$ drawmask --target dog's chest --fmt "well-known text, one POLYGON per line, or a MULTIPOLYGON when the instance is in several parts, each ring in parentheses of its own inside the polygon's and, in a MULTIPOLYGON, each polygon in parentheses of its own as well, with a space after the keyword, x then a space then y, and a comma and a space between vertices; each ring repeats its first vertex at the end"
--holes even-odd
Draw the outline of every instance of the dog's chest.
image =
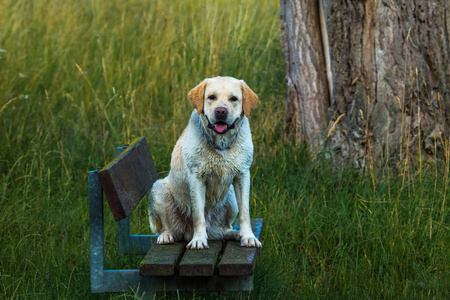
POLYGON ((197 169, 198 175, 203 178, 206 185, 206 201, 211 202, 218 202, 223 200, 229 189, 234 179, 243 168, 244 162, 241 155, 235 155, 233 153, 204 153, 205 157, 201 161, 197 169))
POLYGON ((207 205, 216 205, 224 201, 227 194, 234 178, 237 174, 234 172, 213 172, 209 173, 205 173, 203 178, 205 179, 205 200, 207 205))
POLYGON ((238 173, 242 168, 242 158, 234 155, 231 153, 217 154, 219 153, 204 153, 204 159, 200 160, 200 164, 197 170, 200 176, 206 180, 207 182, 221 184, 230 184, 233 179, 238 173))

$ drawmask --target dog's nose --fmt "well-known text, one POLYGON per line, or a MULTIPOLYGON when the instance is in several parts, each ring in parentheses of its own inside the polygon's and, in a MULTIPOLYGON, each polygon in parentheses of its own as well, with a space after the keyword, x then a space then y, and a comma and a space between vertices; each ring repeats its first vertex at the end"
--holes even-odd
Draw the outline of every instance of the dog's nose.
POLYGON ((217 119, 226 119, 227 115, 227 109, 224 107, 219 107, 215 109, 215 115, 217 119))

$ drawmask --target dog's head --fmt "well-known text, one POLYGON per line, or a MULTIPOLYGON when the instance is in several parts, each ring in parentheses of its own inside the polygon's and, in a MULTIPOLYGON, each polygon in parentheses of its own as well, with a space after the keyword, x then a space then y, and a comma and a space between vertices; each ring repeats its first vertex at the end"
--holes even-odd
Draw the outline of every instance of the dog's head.
POLYGON ((191 102, 196 109, 199 115, 204 114, 208 122, 208 127, 218 134, 225 134, 234 128, 237 121, 244 116, 249 117, 250 111, 254 108, 257 103, 258 99, 257 95, 251 90, 243 80, 238 80, 231 77, 215 77, 206 79, 190 91, 188 96, 191 102))

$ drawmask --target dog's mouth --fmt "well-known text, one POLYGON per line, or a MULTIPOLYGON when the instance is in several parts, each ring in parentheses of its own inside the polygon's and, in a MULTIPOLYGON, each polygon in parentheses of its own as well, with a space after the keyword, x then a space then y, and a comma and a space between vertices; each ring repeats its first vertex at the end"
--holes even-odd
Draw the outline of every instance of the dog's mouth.
POLYGON ((229 125, 225 122, 221 121, 219 121, 213 124, 210 122, 208 118, 207 117, 208 123, 208 128, 209 128, 213 130, 217 133, 220 134, 224 134, 230 130, 235 128, 235 126, 237 119, 236 120, 233 124, 229 125))
POLYGON ((226 122, 219 122, 214 124, 214 129, 217 133, 222 134, 226 132, 229 128, 228 124, 224 123, 226 122))

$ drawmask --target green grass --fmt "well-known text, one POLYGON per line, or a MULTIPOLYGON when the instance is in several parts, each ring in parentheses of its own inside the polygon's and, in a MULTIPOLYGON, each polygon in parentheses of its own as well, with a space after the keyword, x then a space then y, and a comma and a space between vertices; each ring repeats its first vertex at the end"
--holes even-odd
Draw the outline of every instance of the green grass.
MULTIPOLYGON (((123 1, 1 0, 0 6, 0 92, 0 298, 41 299, 132 298, 133 294, 90 295, 89 264, 87 172, 110 161, 114 156, 115 148, 144 134, 147 138, 160 176, 168 174, 172 148, 187 123, 192 108, 186 93, 206 76, 226 75, 244 79, 260 97, 260 102, 251 115, 255 154, 252 170, 251 208, 253 217, 264 217, 263 251, 256 269, 255 290, 251 293, 204 293, 158 294, 157 298, 213 299, 372 298, 450 298, 450 217, 448 211, 448 164, 439 159, 404 173, 394 169, 379 168, 372 179, 369 170, 334 169, 323 154, 313 161, 304 147, 284 142, 285 74, 279 39, 280 28, 277 2, 242 1, 123 1)), ((140 258, 116 256, 115 223, 106 206, 106 268, 135 268, 140 258)), ((132 232, 149 233, 145 202, 134 213, 132 232)))

